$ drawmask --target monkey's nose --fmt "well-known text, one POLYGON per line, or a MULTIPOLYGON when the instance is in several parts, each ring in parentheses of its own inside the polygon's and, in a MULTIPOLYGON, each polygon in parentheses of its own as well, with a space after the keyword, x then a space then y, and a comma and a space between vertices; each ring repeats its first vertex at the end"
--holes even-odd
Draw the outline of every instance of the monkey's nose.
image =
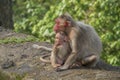
POLYGON ((56 24, 55 24, 53 29, 55 32, 59 31, 59 26, 56 24))

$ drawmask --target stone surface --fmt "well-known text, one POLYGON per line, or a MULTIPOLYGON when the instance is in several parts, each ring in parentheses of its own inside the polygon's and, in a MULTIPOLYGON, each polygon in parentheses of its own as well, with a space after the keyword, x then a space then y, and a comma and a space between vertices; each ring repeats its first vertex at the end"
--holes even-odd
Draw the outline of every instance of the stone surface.
MULTIPOLYGON (((107 68, 108 68, 107 70, 101 69, 92 69, 83 67, 70 69, 65 71, 60 72, 56 72, 52 67, 50 64, 47 64, 40 61, 40 56, 44 54, 50 54, 50 52, 46 51, 41 49, 41 50, 34 49, 32 46, 34 44, 43 45, 48 47, 52 47, 52 45, 48 43, 44 42, 24 42, 26 43, 21 43, 17 44, 13 43, 5 44, 0 44, 0 65, 5 62, 5 61, 9 59, 9 60, 14 62, 15 64, 15 66, 11 66, 6 69, 2 69, 4 72, 17 74, 21 75, 25 75, 24 76, 23 80, 120 80, 120 71, 119 67, 118 70, 114 69, 110 69, 112 68, 108 66, 107 68)), ((1 32, 0 33, 0 39, 8 37, 12 37, 12 36, 24 38, 28 35, 20 33, 13 33, 9 31, 3 31, 1 32)), ((103 67, 104 65, 100 66, 103 67)))

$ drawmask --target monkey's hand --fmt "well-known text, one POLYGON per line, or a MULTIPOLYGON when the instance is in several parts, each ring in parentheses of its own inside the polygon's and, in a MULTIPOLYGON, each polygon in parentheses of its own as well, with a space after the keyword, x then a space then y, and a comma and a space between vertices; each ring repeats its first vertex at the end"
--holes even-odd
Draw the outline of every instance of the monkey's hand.
POLYGON ((61 64, 54 64, 53 67, 56 68, 61 66, 61 64))
POLYGON ((64 66, 57 67, 56 70, 58 72, 63 71, 68 69, 68 67, 63 65, 64 66))

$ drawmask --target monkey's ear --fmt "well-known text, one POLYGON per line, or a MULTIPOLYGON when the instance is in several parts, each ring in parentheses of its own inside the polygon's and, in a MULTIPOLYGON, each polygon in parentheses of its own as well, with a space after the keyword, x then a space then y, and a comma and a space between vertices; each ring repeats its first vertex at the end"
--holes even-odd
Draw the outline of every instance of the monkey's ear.
POLYGON ((71 26, 71 21, 66 21, 67 25, 67 26, 71 26))
POLYGON ((67 12, 65 13, 64 14, 64 15, 69 17, 72 18, 72 16, 67 12))

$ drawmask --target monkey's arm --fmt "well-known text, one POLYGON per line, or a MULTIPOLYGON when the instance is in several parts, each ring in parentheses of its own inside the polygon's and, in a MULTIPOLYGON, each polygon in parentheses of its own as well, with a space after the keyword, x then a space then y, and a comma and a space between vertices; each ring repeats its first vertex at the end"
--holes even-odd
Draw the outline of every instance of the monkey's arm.
POLYGON ((75 32, 72 32, 72 35, 70 37, 71 42, 69 43, 71 43, 71 47, 72 51, 70 55, 68 57, 64 65, 58 68, 57 71, 61 71, 69 68, 76 60, 78 51, 77 48, 77 37, 76 39, 77 36, 75 32))
POLYGON ((53 51, 52 49, 50 60, 51 58, 51 63, 53 67, 57 67, 61 65, 57 63, 57 55, 59 51, 59 50, 54 44, 53 51))

